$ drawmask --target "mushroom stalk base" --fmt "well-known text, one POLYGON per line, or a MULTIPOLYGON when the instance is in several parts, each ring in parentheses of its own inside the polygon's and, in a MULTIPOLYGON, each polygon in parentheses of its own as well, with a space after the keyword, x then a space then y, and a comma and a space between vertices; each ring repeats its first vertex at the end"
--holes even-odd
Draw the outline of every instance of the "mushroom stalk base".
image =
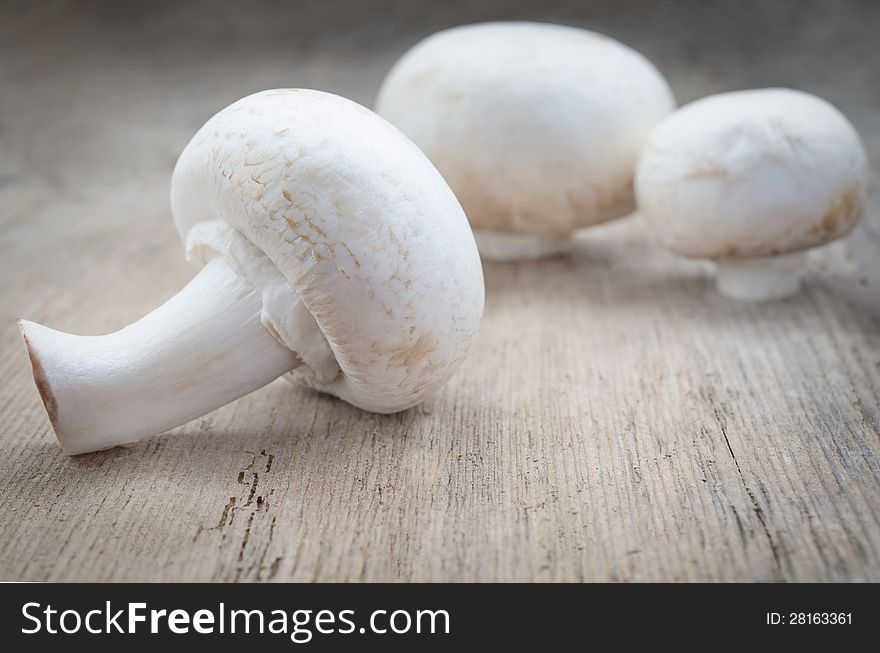
POLYGON ((475 230, 474 235, 480 253, 483 259, 501 262, 525 261, 561 255, 567 253, 572 246, 570 237, 559 237, 504 233, 495 231, 475 230))
POLYGON ((793 295, 799 290, 802 276, 807 258, 807 252, 797 252, 792 254, 738 259, 722 259, 718 261, 718 275, 717 282, 720 292, 728 297, 740 300, 762 301, 780 299, 793 295))
POLYGON ((72 455, 124 445, 186 423, 267 384, 300 364, 299 356, 274 338, 261 322, 262 295, 249 282, 240 278, 221 256, 211 260, 199 274, 175 296, 143 318, 117 332, 102 336, 75 336, 20 319, 19 325, 30 355, 35 381, 61 446, 67 454, 72 455))

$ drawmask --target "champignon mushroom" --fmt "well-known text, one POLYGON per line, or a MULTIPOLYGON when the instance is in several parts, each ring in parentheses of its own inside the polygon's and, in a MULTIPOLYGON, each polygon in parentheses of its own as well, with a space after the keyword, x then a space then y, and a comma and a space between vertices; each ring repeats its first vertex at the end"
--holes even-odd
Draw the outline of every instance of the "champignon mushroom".
POLYGON ((685 256, 717 260, 719 291, 732 298, 757 300, 787 297, 798 290, 806 251, 848 233, 859 220, 864 205, 868 172, 865 150, 854 127, 836 108, 816 96, 789 89, 762 89, 719 94, 693 102, 668 117, 651 136, 638 165, 636 188, 639 207, 661 242, 675 252, 685 256))
POLYGON ((183 290, 147 316, 110 336, 76 337, 21 320, 20 325, 31 358, 35 380, 60 443, 70 455, 132 442, 181 424, 255 390, 291 370, 298 381, 369 411, 387 414, 411 407, 448 380, 463 358, 475 334, 482 313, 484 289, 479 257, 467 220, 453 193, 425 156, 395 128, 369 110, 337 96, 312 90, 284 89, 258 93, 238 101, 211 118, 185 148, 173 173, 171 196, 173 216, 189 257, 207 264, 183 290))
POLYGON ((591 31, 559 25, 522 22, 499 22, 464 26, 439 32, 417 44, 394 65, 380 88, 376 104, 377 112, 401 129, 430 157, 457 195, 473 227, 481 253, 488 259, 507 260, 535 258, 567 250, 572 231, 629 214, 634 207, 633 177, 638 155, 652 128, 676 106, 666 81, 645 57, 617 41, 591 31))

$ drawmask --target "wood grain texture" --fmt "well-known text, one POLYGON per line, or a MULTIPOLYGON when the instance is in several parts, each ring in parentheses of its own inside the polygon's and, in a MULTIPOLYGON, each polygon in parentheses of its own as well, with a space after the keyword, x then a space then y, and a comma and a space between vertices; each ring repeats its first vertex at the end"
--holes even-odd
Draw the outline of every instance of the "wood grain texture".
POLYGON ((711 265, 674 258, 650 239, 637 216, 585 233, 572 257, 531 264, 486 266, 487 307, 478 341, 462 369, 442 392, 418 408, 393 416, 372 415, 281 381, 212 414, 136 446, 68 459, 58 448, 34 387, 13 319, 21 316, 74 332, 99 333, 117 329, 159 304, 191 277, 169 216, 167 193, 171 167, 187 139, 214 111, 249 91, 276 86, 321 87, 369 104, 386 68, 416 38, 445 25, 496 16, 524 15, 587 24, 630 42, 657 61, 683 101, 725 88, 786 83, 819 92, 843 108, 862 132, 875 163, 880 159, 880 88, 869 26, 878 9, 869 3, 811 4, 794 27, 767 7, 735 11, 730 3, 641 3, 657 14, 649 26, 603 2, 588 10, 551 4, 542 15, 514 3, 450 5, 422 17, 403 4, 385 3, 386 21, 314 8, 292 20, 290 7, 264 2, 245 18, 221 3, 82 10, 63 3, 9 3, 0 19, 0 352, 0 579, 277 581, 288 580, 726 580, 880 580, 880 242, 875 198, 866 224, 854 237, 815 256, 802 294, 784 302, 749 304, 722 299, 714 289, 711 265))

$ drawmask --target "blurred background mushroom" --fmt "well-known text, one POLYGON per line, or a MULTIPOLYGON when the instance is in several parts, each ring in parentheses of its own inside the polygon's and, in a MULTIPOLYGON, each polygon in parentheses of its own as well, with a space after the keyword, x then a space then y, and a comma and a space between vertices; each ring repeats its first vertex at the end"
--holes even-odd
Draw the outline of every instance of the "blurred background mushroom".
POLYGON ((820 98, 797 90, 771 88, 725 93, 703 98, 683 107, 661 123, 652 134, 641 155, 635 182, 640 213, 648 220, 656 237, 672 250, 686 256, 717 260, 720 292, 733 298, 760 300, 785 298, 798 290, 808 250, 826 244, 849 233, 863 216, 869 172, 864 148, 853 126, 837 109, 820 98))
POLYGON ((413 47, 394 66, 384 80, 376 102, 376 111, 401 129, 429 156, 458 196, 474 230, 482 257, 498 261, 538 258, 566 251, 574 231, 628 215, 634 210, 633 179, 638 156, 653 128, 675 108, 675 101, 663 75, 643 56, 624 44, 596 32, 546 23, 511 21, 467 25, 436 33, 413 47))

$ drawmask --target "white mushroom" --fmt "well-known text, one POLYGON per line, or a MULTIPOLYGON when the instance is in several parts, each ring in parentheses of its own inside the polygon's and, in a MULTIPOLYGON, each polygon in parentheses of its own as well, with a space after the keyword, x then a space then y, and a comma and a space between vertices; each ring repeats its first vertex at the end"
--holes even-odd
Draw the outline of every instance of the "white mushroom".
POLYGON ((763 89, 720 94, 693 102, 672 114, 653 133, 641 156, 636 181, 638 204, 660 241, 672 250, 685 256, 715 259, 718 263, 718 286, 722 293, 734 298, 759 300, 785 297, 798 291, 806 249, 821 245, 848 233, 859 220, 864 206, 868 172, 866 153, 854 128, 840 112, 824 100, 802 92, 785 89, 763 89))
POLYGON ((174 219, 189 257, 208 263, 184 289, 146 317, 111 335, 92 337, 67 335, 30 322, 19 322, 33 365, 35 380, 60 443, 69 455, 131 442, 189 421, 262 386, 290 370, 299 381, 370 411, 386 413, 408 409, 444 383, 458 367, 479 325, 485 292, 478 253, 466 217, 452 192, 425 156, 395 128, 365 108, 337 96, 309 90, 285 89, 258 93, 238 101, 209 120, 186 147, 174 171, 171 196, 174 219))
POLYGON ((651 130, 676 106, 667 83, 652 64, 638 52, 601 34, 568 26, 522 22, 499 22, 464 26, 436 33, 415 46, 392 67, 377 96, 377 111, 407 134, 432 160, 457 195, 473 227, 481 253, 491 259, 508 260, 539 257, 567 250, 571 233, 577 229, 624 216, 634 209, 633 177, 638 155, 651 130))

